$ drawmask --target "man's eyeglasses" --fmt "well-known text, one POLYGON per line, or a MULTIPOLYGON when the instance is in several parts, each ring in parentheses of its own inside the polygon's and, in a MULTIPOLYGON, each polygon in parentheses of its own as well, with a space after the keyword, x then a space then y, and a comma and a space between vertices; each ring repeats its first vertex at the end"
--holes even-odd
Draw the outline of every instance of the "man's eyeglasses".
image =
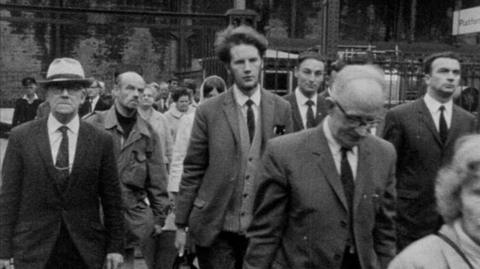
POLYGON ((348 114, 338 101, 334 100, 334 102, 343 114, 344 116, 347 120, 352 126, 357 127, 365 126, 366 128, 370 128, 376 125, 381 122, 381 120, 376 118, 365 118, 361 116, 352 115, 348 114))

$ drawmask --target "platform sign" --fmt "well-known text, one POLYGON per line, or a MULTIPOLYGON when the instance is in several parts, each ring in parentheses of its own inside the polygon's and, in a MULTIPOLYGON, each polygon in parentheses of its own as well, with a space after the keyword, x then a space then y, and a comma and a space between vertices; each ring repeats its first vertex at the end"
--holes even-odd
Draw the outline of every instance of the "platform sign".
POLYGON ((480 6, 476 7, 465 9, 454 11, 453 16, 453 21, 452 34, 455 35, 466 34, 480 32, 480 6))

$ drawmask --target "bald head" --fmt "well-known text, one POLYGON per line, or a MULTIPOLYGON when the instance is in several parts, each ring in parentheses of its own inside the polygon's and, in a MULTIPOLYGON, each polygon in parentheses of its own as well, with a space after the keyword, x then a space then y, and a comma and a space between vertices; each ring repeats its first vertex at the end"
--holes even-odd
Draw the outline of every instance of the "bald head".
POLYGON ((333 84, 333 88, 331 94, 332 98, 349 107, 356 108, 361 108, 370 112, 371 111, 382 109, 385 99, 385 95, 386 83, 383 71, 377 67, 372 65, 350 65, 347 66, 339 72, 336 79, 333 84))
POLYGON ((146 84, 142 76, 135 72, 125 72, 117 76, 116 83, 113 92, 116 98, 116 106, 118 110, 122 115, 126 116, 133 115, 138 105, 138 99, 140 94, 143 93, 146 84))
POLYGON ((132 71, 128 71, 120 74, 117 76, 116 83, 118 85, 122 83, 129 82, 134 82, 141 83, 145 84, 145 82, 142 76, 141 76, 137 73, 132 71))

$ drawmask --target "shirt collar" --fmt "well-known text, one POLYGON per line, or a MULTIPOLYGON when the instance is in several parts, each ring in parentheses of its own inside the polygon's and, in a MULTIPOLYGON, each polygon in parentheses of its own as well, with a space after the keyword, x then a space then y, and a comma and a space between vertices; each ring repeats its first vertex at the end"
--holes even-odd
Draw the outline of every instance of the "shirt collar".
POLYGON ((311 98, 307 98, 300 90, 298 87, 295 90, 295 94, 297 101, 298 104, 302 105, 306 105, 306 103, 308 100, 312 100, 313 101, 315 106, 317 105, 317 93, 314 94, 311 98))
POLYGON ((49 135, 53 134, 57 131, 59 127, 64 126, 64 125, 68 127, 69 131, 70 131, 75 134, 78 134, 79 129, 80 121, 78 114, 75 115, 75 116, 69 123, 65 124, 60 123, 54 116, 53 116, 51 112, 48 117, 47 124, 48 131, 49 135))
POLYGON ((453 103, 452 99, 445 103, 441 103, 436 100, 433 98, 427 93, 426 95, 425 93, 424 100, 426 105, 431 114, 434 114, 438 112, 441 105, 442 106, 443 105, 444 106, 446 111, 444 112, 448 112, 452 111, 453 103))
POLYGON ((255 91, 251 97, 250 95, 250 97, 246 95, 241 91, 238 88, 236 84, 234 84, 233 87, 233 91, 234 97, 237 103, 241 106, 245 105, 245 102, 249 99, 251 99, 254 103, 255 105, 260 106, 261 97, 261 93, 259 85, 257 85, 257 89, 255 91))

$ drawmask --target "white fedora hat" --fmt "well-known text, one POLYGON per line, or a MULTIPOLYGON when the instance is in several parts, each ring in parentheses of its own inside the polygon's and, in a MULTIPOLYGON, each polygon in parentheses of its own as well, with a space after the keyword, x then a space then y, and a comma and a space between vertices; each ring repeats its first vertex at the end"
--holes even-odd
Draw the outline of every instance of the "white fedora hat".
POLYGON ((85 78, 85 74, 80 62, 74 59, 70 58, 55 58, 49 66, 46 77, 46 80, 42 81, 38 81, 40 85, 44 85, 62 83, 79 83, 85 85, 86 87, 90 86, 94 79, 89 78, 85 78))

